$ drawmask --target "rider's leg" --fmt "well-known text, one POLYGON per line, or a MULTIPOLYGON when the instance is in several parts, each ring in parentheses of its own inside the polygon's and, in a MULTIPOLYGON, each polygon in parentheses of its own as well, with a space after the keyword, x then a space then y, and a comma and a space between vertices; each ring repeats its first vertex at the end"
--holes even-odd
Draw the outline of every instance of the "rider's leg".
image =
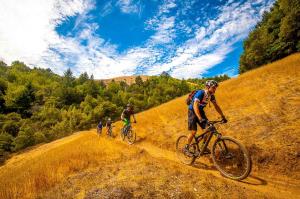
MULTIPOLYGON (((199 123, 200 128, 201 126, 202 131, 204 131, 207 125, 208 118, 207 118, 205 113, 203 109, 200 109, 200 114, 202 118, 206 120, 205 122, 201 123, 199 123)), ((208 134, 204 135, 203 139, 203 143, 207 143, 206 142, 208 138, 208 134)), ((206 147, 205 152, 204 150, 204 154, 209 154, 211 153, 209 149, 209 148, 206 147)))
POLYGON ((99 128, 97 128, 98 135, 102 134, 102 128, 97 127, 99 128))
POLYGON ((197 130, 194 130, 190 131, 190 133, 188 137, 188 143, 186 144, 190 145, 193 139, 197 132, 197 130))
POLYGON ((190 132, 190 134, 189 134, 186 146, 186 148, 188 148, 192 141, 197 131, 197 126, 198 120, 194 112, 195 111, 189 110, 188 113, 188 129, 190 132))
POLYGON ((129 127, 130 123, 130 121, 129 120, 125 118, 123 121, 124 125, 123 128, 123 132, 126 132, 128 127, 129 127))

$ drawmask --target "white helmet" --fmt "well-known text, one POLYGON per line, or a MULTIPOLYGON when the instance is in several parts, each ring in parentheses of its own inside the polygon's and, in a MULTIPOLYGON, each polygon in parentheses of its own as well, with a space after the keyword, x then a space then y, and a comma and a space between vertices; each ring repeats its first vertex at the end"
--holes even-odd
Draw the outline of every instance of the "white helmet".
POLYGON ((205 84, 207 88, 208 87, 209 88, 213 86, 218 87, 218 85, 217 81, 213 80, 208 80, 208 82, 207 80, 205 84))

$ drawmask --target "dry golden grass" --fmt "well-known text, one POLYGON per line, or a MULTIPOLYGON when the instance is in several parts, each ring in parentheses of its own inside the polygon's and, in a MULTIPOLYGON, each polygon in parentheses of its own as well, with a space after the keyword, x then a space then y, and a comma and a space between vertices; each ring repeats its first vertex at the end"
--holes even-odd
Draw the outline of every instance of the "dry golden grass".
MULTIPOLYGON (((95 130, 91 131, 81 132, 60 140, 40 146, 34 149, 15 156, 0 168, 0 199, 31 198, 125 198, 291 198, 300 195, 299 178, 299 142, 299 118, 300 114, 299 83, 300 54, 295 54, 282 60, 258 69, 249 72, 238 77, 222 83, 217 92, 217 100, 224 111, 229 120, 228 124, 219 126, 220 131, 224 134, 238 138, 250 149, 254 163, 254 173, 244 183, 228 180, 219 175, 207 158, 203 158, 192 167, 188 167, 177 162, 174 152, 176 138, 180 135, 187 134, 187 109, 184 96, 137 115, 138 123, 132 125, 138 136, 136 144, 129 146, 118 139, 107 139, 96 135, 95 130)), ((209 117, 214 120, 217 116, 213 108, 206 107, 209 117)), ((113 130, 114 134, 118 134, 122 124, 118 122, 113 130)))
MULTIPOLYGON (((299 154, 300 152, 300 86, 300 54, 298 53, 281 60, 249 72, 227 81, 223 82, 218 89, 216 95, 217 101, 230 121, 227 125, 219 125, 220 131, 224 134, 238 138, 250 149, 253 154, 254 163, 254 171, 263 172, 271 170, 271 174, 278 175, 278 174, 290 176, 296 179, 300 178, 299 154)), ((144 142, 149 142, 164 149, 174 150, 174 143, 177 137, 182 134, 187 134, 187 107, 184 102, 185 96, 144 112, 138 115, 138 123, 136 127, 138 134, 144 142)), ((210 119, 217 119, 218 116, 213 107, 207 107, 206 112, 210 119)))
POLYGON ((1 173, 0 176, 0 198, 35 198, 38 194, 46 191, 51 187, 58 183, 68 175, 81 171, 87 168, 94 168, 105 162, 108 157, 117 159, 120 158, 120 150, 124 151, 123 147, 111 143, 111 141, 100 138, 99 139, 95 133, 87 132, 82 132, 82 133, 57 141, 55 148, 44 146, 40 147, 33 151, 20 155, 25 157, 19 157, 17 156, 10 160, 5 166, 0 168, 1 173))

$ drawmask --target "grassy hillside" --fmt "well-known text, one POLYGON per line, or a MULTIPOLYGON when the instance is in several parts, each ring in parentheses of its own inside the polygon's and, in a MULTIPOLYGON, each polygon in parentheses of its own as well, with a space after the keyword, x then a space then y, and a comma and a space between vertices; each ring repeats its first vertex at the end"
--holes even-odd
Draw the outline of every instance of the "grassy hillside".
MULTIPOLYGON (((223 82, 218 89, 216 95, 217 101, 224 111, 229 120, 229 124, 219 126, 221 132, 239 139, 249 148, 253 155, 255 172, 261 169, 268 171, 272 169, 271 173, 277 175, 278 173, 300 179, 299 170, 300 172, 299 159, 300 147, 299 142, 300 128, 300 97, 299 93, 300 89, 300 54, 298 53, 281 60, 239 76, 240 77, 223 82)), ((187 108, 184 101, 186 97, 185 96, 144 112, 139 115, 139 122, 137 127, 139 135, 146 141, 150 142, 165 149, 174 150, 174 140, 181 134, 187 134, 187 108)), ((217 119, 218 116, 212 105, 209 109, 208 105, 206 111, 210 119, 217 119)))
MULTIPOLYGON (((284 59, 246 73, 236 78, 223 82, 217 91, 216 98, 229 120, 229 124, 219 125, 218 129, 224 134, 240 139, 251 152, 253 160, 253 171, 250 177, 242 182, 231 181, 221 176, 214 168, 208 156, 197 161, 194 166, 189 167, 178 162, 174 152, 176 138, 182 134, 187 134, 187 107, 184 101, 186 96, 181 97, 137 115, 138 124, 132 125, 138 136, 136 144, 129 146, 118 139, 121 123, 117 123, 113 131, 118 137, 114 139, 98 138, 94 130, 81 132, 55 142, 40 146, 27 152, 16 155, 0 168, 0 198, 100 198, 161 198, 294 198, 300 195, 300 170, 299 166, 300 140, 300 94, 300 54, 294 54, 284 59)), ((217 115, 212 107, 206 107, 210 119, 216 119, 217 115)))

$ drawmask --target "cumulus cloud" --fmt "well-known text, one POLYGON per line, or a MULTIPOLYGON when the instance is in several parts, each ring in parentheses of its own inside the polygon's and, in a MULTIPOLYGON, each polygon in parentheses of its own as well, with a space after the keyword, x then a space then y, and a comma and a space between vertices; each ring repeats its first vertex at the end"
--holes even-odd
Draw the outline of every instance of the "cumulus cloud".
MULTIPOLYGON (((270 7, 271 1, 267 4, 260 4, 260 0, 255 1, 247 1, 243 3, 235 2, 231 1, 219 8, 220 12, 216 18, 208 20, 205 24, 205 26, 201 26, 197 29, 196 29, 194 37, 188 40, 177 48, 175 55, 164 61, 164 63, 156 63, 154 66, 148 67, 148 74, 158 74, 164 71, 169 71, 172 76, 180 78, 198 77, 212 67, 222 62, 233 49, 233 44, 245 38, 251 29, 261 17, 261 10, 268 9, 266 5, 270 7)), ((172 29, 169 34, 174 34, 172 29)), ((164 34, 169 35, 166 31, 164 34)))
MULTIPOLYGON (((117 50, 118 46, 98 36, 96 31, 101 28, 101 24, 89 21, 90 16, 89 12, 95 8, 95 2, 83 0, 51 0, 45 1, 25 0, 21 1, 11 0, 9 1, 1 1, 0 12, 0 56, 8 63, 15 60, 20 60, 30 65, 37 65, 41 67, 50 68, 61 75, 69 66, 76 75, 87 71, 89 75, 94 74, 95 78, 100 79, 126 75, 139 74, 157 75, 164 71, 168 71, 172 76, 180 78, 198 77, 216 65, 222 62, 233 49, 233 44, 243 39, 260 18, 263 12, 269 9, 274 0, 251 0, 243 2, 230 1, 226 4, 219 7, 215 18, 205 18, 205 22, 200 23, 200 19, 196 20, 199 24, 190 25, 183 20, 177 20, 191 12, 195 1, 192 1, 181 6, 175 0, 163 1, 157 10, 156 14, 145 22, 145 29, 155 31, 141 46, 135 46, 121 52, 117 50), (72 35, 59 35, 56 30, 57 26, 67 21, 71 17, 77 17, 74 27, 76 33, 72 35), (174 42, 181 30, 187 33, 189 38, 179 43, 174 42)), ((130 0, 118 0, 115 5, 110 1, 104 4, 100 16, 109 15, 114 7, 118 7, 122 13, 141 13, 141 2, 130 0)), ((230 67, 227 71, 234 71, 230 67)))
MULTIPOLYGON (((74 46, 72 40, 61 38, 59 36, 55 30, 55 27, 67 18, 84 12, 84 10, 89 9, 90 4, 86 1, 77 0, 65 1, 59 1, 53 0, 45 1, 25 0, 23 1, 12 0, 8 1, 1 1, 0 12, 0 44, 1 42, 0 52, 5 62, 9 63, 15 60, 22 60, 28 64, 35 65, 40 63, 43 56, 51 56, 52 53, 48 51, 51 46, 56 46, 62 44, 62 48, 66 47, 67 48, 74 46)), ((58 60, 59 56, 55 56, 52 60, 58 60)))

